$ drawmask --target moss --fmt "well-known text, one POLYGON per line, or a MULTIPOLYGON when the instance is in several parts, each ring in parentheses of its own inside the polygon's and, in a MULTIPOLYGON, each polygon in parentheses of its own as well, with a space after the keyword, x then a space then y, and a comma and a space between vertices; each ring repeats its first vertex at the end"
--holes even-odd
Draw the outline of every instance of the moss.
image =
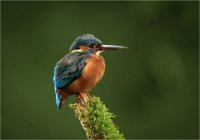
POLYGON ((80 101, 79 99, 78 102, 74 104, 71 104, 70 106, 75 112, 76 117, 79 119, 82 126, 86 133, 86 135, 88 139, 125 139, 122 133, 119 132, 118 128, 111 119, 115 117, 113 114, 114 113, 109 112, 108 108, 106 108, 105 104, 101 101, 99 97, 94 96, 90 98, 89 98, 86 96, 84 96, 84 99, 80 101))

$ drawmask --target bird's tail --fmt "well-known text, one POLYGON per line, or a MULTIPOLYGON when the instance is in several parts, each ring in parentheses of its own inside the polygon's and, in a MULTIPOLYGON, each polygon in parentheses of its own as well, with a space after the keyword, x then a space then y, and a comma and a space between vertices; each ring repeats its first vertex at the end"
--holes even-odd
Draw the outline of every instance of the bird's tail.
POLYGON ((64 90, 56 89, 55 92, 56 96, 56 100, 57 110, 60 110, 63 105, 65 101, 68 97, 69 96, 68 92, 67 92, 64 90))

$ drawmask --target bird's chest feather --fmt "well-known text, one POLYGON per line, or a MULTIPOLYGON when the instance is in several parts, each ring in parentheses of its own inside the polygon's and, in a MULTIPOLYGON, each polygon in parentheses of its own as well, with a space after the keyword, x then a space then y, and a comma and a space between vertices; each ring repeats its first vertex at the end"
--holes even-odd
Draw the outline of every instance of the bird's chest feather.
POLYGON ((72 83, 69 88, 74 91, 76 92, 87 91, 91 90, 102 78, 104 74, 105 70, 105 63, 104 58, 100 55, 101 56, 97 56, 93 54, 89 54, 89 57, 86 61, 86 65, 80 78, 79 78, 72 83))

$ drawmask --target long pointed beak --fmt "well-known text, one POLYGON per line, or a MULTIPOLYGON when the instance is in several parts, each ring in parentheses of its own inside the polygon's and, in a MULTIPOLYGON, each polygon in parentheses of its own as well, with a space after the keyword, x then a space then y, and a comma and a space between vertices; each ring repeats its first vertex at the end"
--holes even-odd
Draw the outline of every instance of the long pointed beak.
POLYGON ((113 45, 102 45, 101 48, 103 50, 116 50, 123 49, 127 49, 128 47, 121 46, 113 45))

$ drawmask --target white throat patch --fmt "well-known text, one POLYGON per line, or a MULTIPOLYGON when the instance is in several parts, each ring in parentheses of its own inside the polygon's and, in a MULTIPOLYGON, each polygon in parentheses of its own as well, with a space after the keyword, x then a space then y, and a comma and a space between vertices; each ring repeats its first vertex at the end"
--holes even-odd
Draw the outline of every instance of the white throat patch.
POLYGON ((98 56, 103 52, 102 49, 101 51, 97 51, 96 54, 98 56))

